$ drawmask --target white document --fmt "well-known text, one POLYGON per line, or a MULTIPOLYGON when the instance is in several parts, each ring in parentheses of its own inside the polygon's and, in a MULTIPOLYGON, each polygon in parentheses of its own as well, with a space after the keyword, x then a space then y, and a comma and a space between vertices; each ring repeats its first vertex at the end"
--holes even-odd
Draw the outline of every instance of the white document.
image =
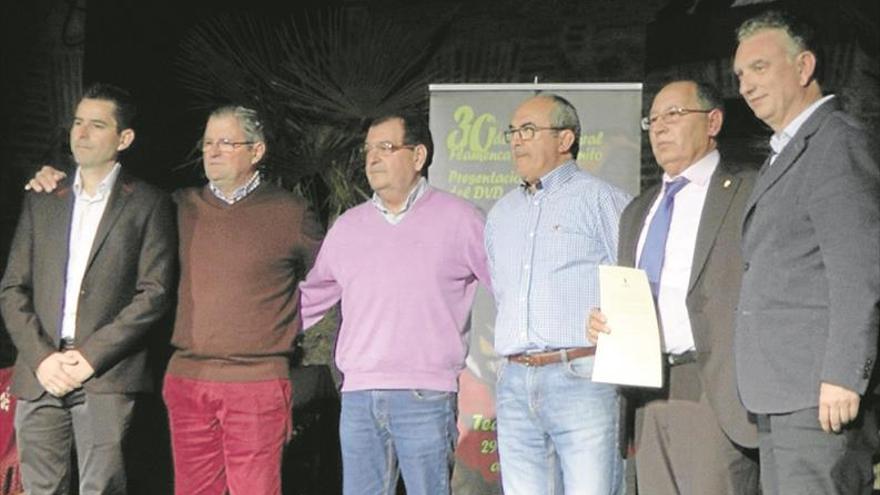
POLYGON ((661 388, 663 382, 661 344, 656 311, 646 274, 643 270, 616 266, 599 266, 599 273, 601 310, 607 318, 610 334, 599 334, 592 376, 592 381, 632 386, 661 388))

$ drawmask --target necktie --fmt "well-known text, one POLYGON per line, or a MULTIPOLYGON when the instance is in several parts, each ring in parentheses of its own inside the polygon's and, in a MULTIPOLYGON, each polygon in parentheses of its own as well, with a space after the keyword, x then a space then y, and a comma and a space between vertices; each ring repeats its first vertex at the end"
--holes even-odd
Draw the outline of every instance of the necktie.
POLYGON ((659 293, 660 276, 665 256, 665 250, 674 204, 674 197, 689 181, 682 176, 666 184, 664 195, 650 223, 638 264, 639 268, 646 271, 652 292, 656 301, 659 293))

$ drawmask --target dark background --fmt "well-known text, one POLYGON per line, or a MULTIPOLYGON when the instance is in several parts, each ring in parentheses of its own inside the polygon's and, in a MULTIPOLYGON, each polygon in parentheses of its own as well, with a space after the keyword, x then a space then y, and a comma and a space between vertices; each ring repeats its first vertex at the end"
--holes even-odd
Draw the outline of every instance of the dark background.
MULTIPOLYGON (((324 13, 333 12, 361 27, 384 22, 403 32, 424 33, 417 57, 402 49, 400 38, 363 39, 388 67, 405 66, 414 80, 425 78, 427 82, 531 82, 537 77, 543 82, 644 82, 646 104, 661 83, 675 77, 702 77, 718 84, 726 98, 727 112, 721 146, 728 157, 760 164, 769 132, 742 103, 730 68, 735 45, 734 30, 742 20, 769 6, 790 8, 816 20, 825 37, 825 61, 830 70, 823 89, 836 91, 850 111, 858 115, 875 134, 880 130, 880 3, 875 0, 781 1, 742 6, 730 0, 545 0, 539 1, 337 0, 282 2, 259 0, 242 1, 30 0, 0 0, 0 239, 0 267, 4 266, 25 182, 42 163, 70 166, 66 128, 83 87, 95 81, 111 82, 130 89, 141 107, 136 142, 123 159, 128 171, 168 190, 199 183, 202 179, 194 150, 210 105, 243 97, 231 93, 222 72, 198 90, 185 79, 198 71, 193 65, 213 63, 185 45, 207 25, 217 20, 232 25, 247 19, 267 28, 288 22, 314 34, 327 25, 324 13)), ((335 493, 338 480, 334 386, 325 367, 295 371, 302 385, 296 438, 289 454, 289 465, 299 470, 285 479, 289 493, 335 493)), ((145 410, 145 448, 139 453, 143 462, 143 493, 165 493, 170 480, 164 414, 158 401, 145 410)), ((642 158, 643 186, 656 181, 659 175, 644 140, 642 158)), ((316 179, 307 186, 323 218, 331 217, 320 196, 329 193, 326 184, 316 179)), ((13 350, 0 326, 0 366, 12 364, 13 350)), ((291 161, 280 167, 302 167, 298 177, 320 176, 321 170, 291 161)), ((326 343, 311 364, 331 362, 326 343)), ((321 123, 319 111, 293 116, 321 123)), ((347 88, 365 93, 376 88, 358 86, 357 79, 347 88)), ((334 62, 359 66, 353 58, 334 62)), ((427 109, 427 86, 421 107, 427 109)), ((222 36, 216 53, 223 54, 222 36)), ((368 115, 366 109, 351 118, 368 115)))
MULTIPOLYGON (((546 0, 541 2, 495 1, 490 2, 436 1, 340 0, 281 2, 254 0, 246 2, 193 0, 189 2, 120 0, 3 0, 0 21, 0 230, 0 259, 4 259, 21 198, 21 185, 40 163, 68 164, 67 123, 83 86, 96 81, 112 82, 131 89, 141 109, 136 142, 124 160, 129 171, 169 190, 197 183, 202 179, 193 149, 203 127, 207 106, 233 98, 219 80, 210 85, 213 96, 197 95, 184 82, 185 68, 199 54, 184 54, 181 44, 213 19, 255 19, 265 23, 292 18, 301 24, 317 20, 316 12, 338 11, 349 17, 391 22, 404 30, 433 32, 424 50, 432 53, 422 62, 431 66, 432 82, 529 82, 538 76, 542 82, 644 82, 646 103, 658 85, 669 78, 695 75, 718 83, 729 103, 722 146, 727 153, 759 161, 766 131, 739 99, 730 67, 734 44, 733 30, 743 19, 768 6, 787 6, 816 19, 826 36, 833 75, 824 87, 837 91, 854 112, 875 129, 880 129, 880 73, 876 67, 880 48, 880 4, 874 0, 776 2, 732 8, 732 0, 546 0)), ((657 174, 648 147, 643 146, 643 182, 656 181, 657 174)), ((399 48, 388 38, 386 50, 393 56, 399 48)), ((387 64, 405 63, 392 57, 387 64)))

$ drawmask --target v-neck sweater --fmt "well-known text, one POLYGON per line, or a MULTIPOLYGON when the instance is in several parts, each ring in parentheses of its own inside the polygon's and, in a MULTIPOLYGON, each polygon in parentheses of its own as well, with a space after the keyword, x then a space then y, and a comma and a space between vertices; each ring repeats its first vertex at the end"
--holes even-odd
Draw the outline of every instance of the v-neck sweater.
POLYGON ((321 229, 302 199, 271 183, 264 183, 232 206, 220 200, 206 187, 181 190, 174 194, 178 209, 180 276, 177 311, 172 343, 176 349, 167 371, 175 376, 216 381, 252 381, 287 377, 294 339, 301 327, 298 311, 297 283, 303 278, 313 259, 320 241, 321 229))

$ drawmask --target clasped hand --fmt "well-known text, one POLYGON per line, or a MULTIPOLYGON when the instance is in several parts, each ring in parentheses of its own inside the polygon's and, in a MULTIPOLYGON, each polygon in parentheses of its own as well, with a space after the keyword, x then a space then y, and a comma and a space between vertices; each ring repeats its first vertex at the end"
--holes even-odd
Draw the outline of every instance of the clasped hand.
POLYGON ((53 396, 62 397, 74 390, 82 387, 85 382, 94 375, 94 369, 78 350, 69 350, 64 352, 55 352, 41 362, 36 371, 36 376, 41 385, 53 396))

